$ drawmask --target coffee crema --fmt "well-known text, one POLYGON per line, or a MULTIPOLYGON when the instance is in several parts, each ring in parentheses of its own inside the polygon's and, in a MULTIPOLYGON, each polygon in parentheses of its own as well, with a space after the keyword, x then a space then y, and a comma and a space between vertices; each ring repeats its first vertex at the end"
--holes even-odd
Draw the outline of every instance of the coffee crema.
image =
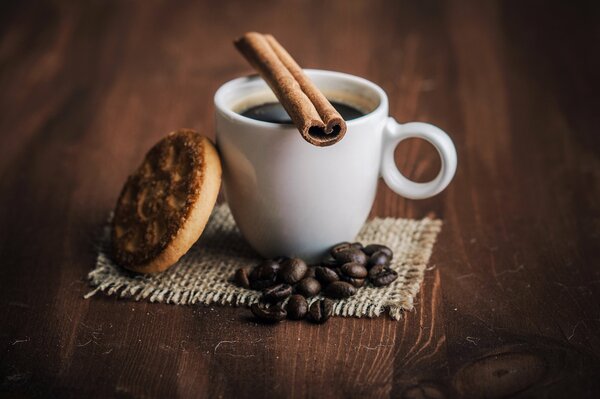
MULTIPOLYGON (((256 120, 279 124, 292 124, 291 118, 283 107, 280 102, 269 102, 253 106, 239 113, 243 116, 256 120)), ((354 107, 346 104, 334 101, 330 101, 333 106, 339 113, 345 121, 347 121, 355 119, 365 115, 365 113, 354 107)))

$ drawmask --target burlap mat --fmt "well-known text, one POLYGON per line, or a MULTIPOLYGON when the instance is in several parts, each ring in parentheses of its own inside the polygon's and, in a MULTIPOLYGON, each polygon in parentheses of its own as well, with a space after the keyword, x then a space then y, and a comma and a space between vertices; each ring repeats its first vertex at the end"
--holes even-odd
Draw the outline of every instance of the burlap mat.
MULTIPOLYGON (((132 273, 114 264, 107 255, 110 233, 108 225, 104 230, 95 267, 88 275, 91 285, 96 288, 84 296, 88 298, 99 292, 138 300, 175 304, 196 304, 249 305, 259 300, 261 293, 237 287, 228 281, 238 267, 258 264, 260 259, 240 235, 227 205, 218 205, 214 210, 201 238, 177 264, 165 272, 148 276, 132 273)), ((414 298, 419 290, 432 249, 442 225, 441 221, 428 218, 420 220, 385 218, 374 218, 364 225, 356 240, 366 245, 372 243, 385 244, 395 252, 391 266, 399 275, 398 279, 387 287, 377 288, 370 286, 361 287, 352 298, 335 301, 334 314, 339 316, 374 317, 387 310, 393 319, 400 319, 402 310, 412 310, 414 298)))

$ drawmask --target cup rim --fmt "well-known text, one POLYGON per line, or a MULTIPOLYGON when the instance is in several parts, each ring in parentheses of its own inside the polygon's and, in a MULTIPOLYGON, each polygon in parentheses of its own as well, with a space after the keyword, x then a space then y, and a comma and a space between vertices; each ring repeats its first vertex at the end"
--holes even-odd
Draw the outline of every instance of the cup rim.
MULTIPOLYGON (((294 124, 282 124, 258 120, 246 117, 232 110, 225 102, 225 95, 236 87, 244 84, 248 84, 261 78, 258 74, 252 74, 254 75, 239 77, 231 80, 221 85, 215 93, 214 98, 215 109, 230 119, 243 124, 259 126, 259 127, 273 129, 289 129, 294 124)), ((316 69, 303 69, 309 77, 318 76, 340 78, 365 86, 377 94, 379 101, 378 105, 372 110, 364 115, 346 122, 348 128, 361 123, 374 117, 383 111, 387 113, 388 101, 385 91, 378 85, 366 79, 353 75, 341 72, 316 69)))

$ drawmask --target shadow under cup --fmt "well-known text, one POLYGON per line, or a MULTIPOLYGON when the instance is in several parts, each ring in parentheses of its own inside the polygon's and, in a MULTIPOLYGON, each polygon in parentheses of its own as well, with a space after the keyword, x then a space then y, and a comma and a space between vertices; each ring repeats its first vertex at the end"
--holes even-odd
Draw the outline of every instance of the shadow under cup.
POLYGON ((253 248, 263 257, 285 256, 298 256, 310 262, 319 260, 333 244, 343 241, 352 241, 368 217, 375 197, 380 170, 382 147, 382 133, 387 119, 388 109, 387 97, 381 88, 364 79, 341 73, 317 70, 305 70, 307 74, 330 100, 346 104, 358 109, 366 115, 347 122, 347 133, 341 141, 329 147, 315 147, 303 139, 295 126, 265 122, 244 117, 240 113, 253 106, 277 101, 265 82, 257 76, 235 79, 221 86, 215 94, 217 142, 223 164, 224 193, 240 231, 253 248))

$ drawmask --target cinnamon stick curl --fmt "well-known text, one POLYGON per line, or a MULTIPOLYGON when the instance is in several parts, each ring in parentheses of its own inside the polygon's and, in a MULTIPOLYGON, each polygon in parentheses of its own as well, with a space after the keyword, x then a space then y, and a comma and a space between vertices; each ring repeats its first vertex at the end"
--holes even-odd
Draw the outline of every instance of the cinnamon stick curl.
POLYGON ((344 120, 323 94, 314 84, 290 55, 272 35, 249 32, 234 42, 235 46, 268 84, 297 127, 303 138, 310 143, 317 146, 328 146, 336 143, 343 138, 346 131, 346 124, 344 120))

